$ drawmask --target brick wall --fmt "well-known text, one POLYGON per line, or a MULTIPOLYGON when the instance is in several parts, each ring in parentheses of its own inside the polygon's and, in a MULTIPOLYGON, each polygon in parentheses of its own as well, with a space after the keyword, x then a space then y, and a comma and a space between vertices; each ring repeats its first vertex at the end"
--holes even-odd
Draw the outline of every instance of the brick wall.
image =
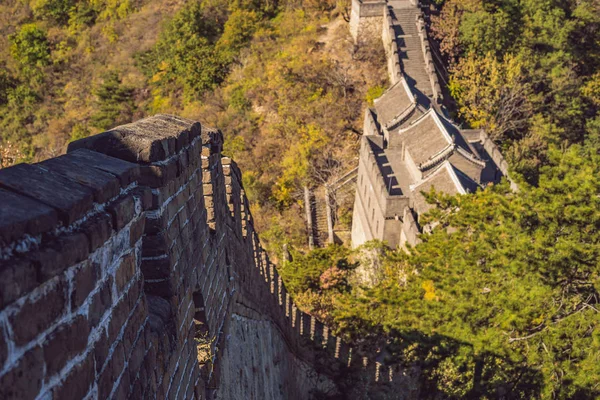
POLYGON ((260 245, 241 183, 241 173, 233 161, 221 156, 222 138, 220 132, 202 127, 199 123, 160 114, 71 144, 66 155, 34 165, 21 164, 0 171, 0 399, 68 398, 114 399, 196 399, 236 397, 306 399, 313 389, 341 392, 336 381, 357 367, 366 382, 387 382, 406 373, 355 354, 320 322, 297 310, 270 260, 260 245), (196 338, 199 331, 206 332, 210 358, 199 363, 196 338))

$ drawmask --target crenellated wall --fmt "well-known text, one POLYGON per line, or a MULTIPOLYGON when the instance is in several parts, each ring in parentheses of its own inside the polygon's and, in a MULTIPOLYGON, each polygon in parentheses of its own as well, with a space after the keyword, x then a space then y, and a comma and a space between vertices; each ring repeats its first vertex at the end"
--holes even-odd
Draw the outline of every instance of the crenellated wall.
POLYGON ((72 143, 66 155, 34 165, 21 164, 0 171, 0 395, 1 399, 110 399, 309 399, 320 393, 338 394, 344 398, 362 398, 376 386, 395 394, 390 398, 412 398, 416 393, 405 383, 411 375, 395 366, 387 366, 373 354, 358 354, 329 332, 326 326, 296 308, 258 239, 241 182, 241 173, 233 161, 221 155, 222 135, 195 122, 172 116, 159 115, 72 143), (343 385, 350 378, 354 385, 343 385))

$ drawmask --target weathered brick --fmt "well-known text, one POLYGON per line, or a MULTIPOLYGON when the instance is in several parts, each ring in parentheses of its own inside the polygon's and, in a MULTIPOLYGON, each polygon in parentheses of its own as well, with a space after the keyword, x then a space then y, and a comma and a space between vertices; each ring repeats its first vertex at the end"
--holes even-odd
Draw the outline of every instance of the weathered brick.
POLYGON ((8 349, 5 336, 4 335, 4 330, 1 324, 0 326, 0 370, 1 370, 8 356, 8 349))
POLYGON ((86 349, 90 328, 88 322, 84 317, 80 315, 70 322, 60 326, 49 335, 43 345, 44 357, 47 369, 46 374, 52 376, 58 373, 66 364, 71 359, 86 349))
POLYGON ((177 174, 177 160, 175 159, 163 165, 147 165, 141 166, 140 171, 141 176, 139 181, 141 185, 148 186, 152 188, 156 188, 164 186, 170 181, 176 178, 177 174))
POLYGON ((152 207, 152 198, 153 196, 152 191, 149 187, 141 186, 140 187, 136 187, 133 191, 133 196, 139 198, 141 202, 142 208, 144 210, 150 210, 152 207))
POLYGON ((102 283, 100 289, 95 293, 93 298, 92 298, 89 310, 89 320, 91 325, 95 326, 98 324, 105 313, 112 305, 112 277, 109 277, 106 282, 102 283))
POLYGON ((138 218, 132 223, 130 230, 130 245, 131 247, 135 246, 135 245, 143 235, 144 234, 146 218, 142 216, 138 218))
POLYGON ((124 161, 120 159, 108 156, 98 152, 85 149, 76 150, 75 147, 70 144, 68 150, 69 156, 82 162, 92 166, 97 169, 108 172, 118 177, 122 187, 125 187, 139 178, 139 166, 136 164, 124 161))
POLYGON ((143 241, 142 246, 142 257, 153 257, 162 255, 166 253, 168 249, 166 241, 164 236, 162 232, 155 235, 146 235, 143 241))
POLYGON ((141 269, 145 279, 161 279, 166 278, 170 275, 171 263, 169 257, 165 255, 165 257, 156 259, 147 259, 142 261, 141 265, 141 269))
POLYGON ((108 335, 103 329, 100 334, 100 338, 93 346, 93 354, 97 370, 101 371, 107 359, 111 345, 108 340, 108 335))
POLYGON ((54 321, 61 315, 65 309, 67 295, 65 282, 61 279, 57 279, 57 281, 47 286, 45 293, 38 295, 36 299, 27 301, 15 314, 9 316, 9 321, 13 329, 15 343, 20 346, 24 345, 32 340, 39 334, 49 328, 54 321))
POLYGON ((130 388, 130 380, 129 376, 128 367, 125 368, 120 378, 117 389, 116 389, 114 397, 116 399, 126 399, 130 398, 129 394, 130 388))
POLYGON ((0 184, 26 196, 33 198, 57 210, 60 218, 65 225, 70 225, 91 209, 93 198, 92 191, 86 187, 70 180, 60 175, 52 173, 46 169, 36 165, 20 164, 0 170, 0 184))
POLYGON ((128 355, 133 349, 133 344, 141 327, 140 328, 140 323, 142 320, 142 311, 140 308, 136 308, 135 312, 127 322, 123 336, 123 343, 126 355, 128 355))
POLYGON ((136 258, 134 252, 130 252, 130 253, 122 257, 120 261, 120 264, 117 269, 115 275, 115 280, 117 288, 117 292, 121 293, 125 287, 131 280, 135 273, 136 267, 136 258))
POLYGON ((0 379, 0 399, 5 400, 24 400, 35 399, 41 388, 42 384, 44 363, 41 348, 37 346, 25 353, 17 362, 15 366, 7 371, 0 379))
POLYGON ((144 343, 144 335, 142 334, 139 338, 135 344, 133 348, 129 359, 129 363, 130 381, 133 382, 140 371, 142 366, 142 362, 144 361, 145 350, 144 343))
POLYGON ((144 390, 143 386, 142 381, 143 380, 139 379, 134 382, 132 389, 131 396, 132 399, 140 399, 144 398, 144 390))
POLYGON ((110 237, 112 233, 112 216, 106 213, 101 213, 82 224, 81 229, 88 239, 90 254, 103 245, 110 237))
POLYGON ((31 260, 14 257, 7 260, 0 260, 0 286, 3 290, 0 290, 0 310, 20 297, 31 291, 39 284, 37 276, 37 271, 35 265, 31 260))
POLYGON ((73 289, 71 295, 71 300, 73 309, 80 307, 94 288, 99 277, 99 266, 96 265, 89 261, 82 264, 80 268, 77 269, 73 278, 73 289))
POLYGON ((90 389, 93 383, 95 373, 93 356, 91 351, 84 360, 73 368, 71 370, 63 382, 53 389, 53 399, 83 399, 90 389))
POLYGON ((88 187, 94 193, 94 201, 101 204, 107 201, 118 194, 120 189, 120 184, 118 178, 111 174, 98 169, 81 162, 79 158, 67 154, 58 157, 43 161, 39 165, 50 170, 54 173, 61 175, 73 181, 88 187))
POLYGON ((116 381, 123 370, 124 364, 124 352, 122 343, 118 343, 113 352, 112 355, 99 378, 98 383, 98 399, 108 399, 111 392, 116 381))
POLYGON ((129 305, 125 298, 122 298, 111 311, 110 320, 108 328, 109 341, 114 341, 121 329, 126 323, 128 319, 130 311, 129 305))
POLYGON ((130 309, 133 309, 136 305, 140 299, 140 296, 142 292, 143 288, 143 282, 141 278, 135 281, 130 288, 126 296, 129 306, 130 309))
POLYGON ((61 273, 67 268, 86 259, 89 254, 89 247, 88 240, 85 234, 80 232, 71 232, 73 233, 64 234, 53 241, 49 243, 36 253, 29 256, 40 265, 40 275, 43 280, 48 280, 61 273))
POLYGON ((26 233, 35 236, 43 232, 48 231, 58 224, 58 217, 56 211, 50 207, 39 202, 22 195, 6 190, 0 188, 0 197, 2 200, 2 207, 0 207, 0 244, 7 244, 21 237, 26 233))
POLYGON ((122 198, 117 200, 109 206, 108 210, 112 217, 113 228, 117 231, 119 231, 131 221, 135 214, 135 204, 132 196, 126 196, 122 198))

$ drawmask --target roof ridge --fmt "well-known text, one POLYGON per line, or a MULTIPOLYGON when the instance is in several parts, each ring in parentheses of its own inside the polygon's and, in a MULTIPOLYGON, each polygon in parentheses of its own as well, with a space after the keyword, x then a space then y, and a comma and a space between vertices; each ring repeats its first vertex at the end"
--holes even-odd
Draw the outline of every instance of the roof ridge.
POLYGON ((486 163, 482 160, 461 147, 461 146, 456 145, 458 153, 462 155, 464 157, 469 161, 484 168, 485 168, 486 163))
POLYGON ((418 166, 419 170, 423 172, 438 164, 442 161, 446 159, 450 154, 452 154, 456 146, 453 142, 446 147, 437 153, 430 157, 430 159, 422 163, 418 166))
POLYGON ((416 109, 417 105, 415 102, 412 102, 410 106, 404 110, 390 121, 390 122, 384 125, 387 130, 388 128, 388 131, 393 129, 399 125, 406 120, 406 118, 410 116, 416 109))

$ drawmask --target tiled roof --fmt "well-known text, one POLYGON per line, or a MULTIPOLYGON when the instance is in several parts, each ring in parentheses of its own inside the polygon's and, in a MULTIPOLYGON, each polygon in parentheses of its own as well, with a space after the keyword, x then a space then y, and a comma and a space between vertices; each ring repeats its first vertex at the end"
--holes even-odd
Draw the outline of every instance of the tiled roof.
POLYGON ((420 182, 411 186, 414 198, 414 206, 419 214, 426 212, 434 206, 427 203, 421 192, 429 192, 432 187, 438 192, 442 192, 450 195, 471 193, 477 190, 478 185, 465 175, 452 166, 451 162, 445 161, 432 173, 426 178, 420 182))
POLYGON ((379 123, 383 126, 387 127, 398 123, 402 116, 408 113, 410 109, 415 107, 416 101, 404 79, 401 79, 389 89, 380 97, 374 101, 374 106, 378 119, 379 123))
POLYGON ((400 130, 397 134, 401 135, 407 150, 417 166, 427 161, 442 152, 453 143, 453 139, 447 131, 434 110, 430 109, 426 114, 412 125, 404 129, 400 130))

